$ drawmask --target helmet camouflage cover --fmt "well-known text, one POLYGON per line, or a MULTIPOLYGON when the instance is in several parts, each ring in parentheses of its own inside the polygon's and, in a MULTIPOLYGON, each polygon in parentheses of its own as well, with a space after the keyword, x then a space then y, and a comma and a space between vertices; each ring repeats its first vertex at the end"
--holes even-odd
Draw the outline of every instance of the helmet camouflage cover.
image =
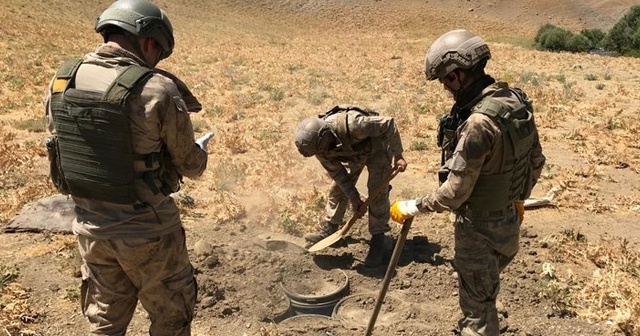
POLYGON ((442 78, 455 69, 469 69, 482 61, 491 57, 490 51, 488 46, 483 39, 473 33, 463 29, 458 29, 447 32, 434 41, 426 53, 425 62, 425 73, 428 80, 433 80, 442 78))
POLYGON ((95 31, 103 35, 109 26, 115 26, 127 31, 136 36, 153 38, 159 44, 163 50, 162 59, 169 57, 173 51, 174 43, 173 29, 170 21, 166 14, 157 6, 145 0, 119 0, 110 5, 95 21, 95 31))

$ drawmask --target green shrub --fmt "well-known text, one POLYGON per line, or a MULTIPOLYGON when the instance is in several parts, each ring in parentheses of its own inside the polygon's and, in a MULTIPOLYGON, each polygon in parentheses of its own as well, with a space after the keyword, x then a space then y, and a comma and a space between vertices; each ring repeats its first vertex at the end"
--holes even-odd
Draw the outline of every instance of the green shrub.
POLYGON ((544 35, 550 31, 556 29, 557 27, 551 24, 545 24, 539 29, 534 39, 534 43, 537 45, 541 43, 541 39, 542 40, 544 35))
POLYGON ((636 56, 640 55, 640 5, 637 5, 630 8, 630 9, 610 30, 603 42, 605 48, 616 51, 621 54, 631 56, 636 56))
POLYGON ((577 35, 573 35, 567 42, 566 46, 566 50, 573 52, 585 52, 591 49, 591 44, 588 38, 583 35, 579 34, 577 35))
POLYGON ((584 29, 580 32, 580 36, 581 35, 588 39, 590 46, 590 48, 598 48, 602 47, 602 45, 603 41, 606 36, 606 33, 599 29, 584 29))
POLYGON ((543 50, 560 51, 564 51, 568 50, 569 42, 574 35, 570 32, 562 28, 548 24, 541 27, 536 36, 535 40, 537 48, 543 50))

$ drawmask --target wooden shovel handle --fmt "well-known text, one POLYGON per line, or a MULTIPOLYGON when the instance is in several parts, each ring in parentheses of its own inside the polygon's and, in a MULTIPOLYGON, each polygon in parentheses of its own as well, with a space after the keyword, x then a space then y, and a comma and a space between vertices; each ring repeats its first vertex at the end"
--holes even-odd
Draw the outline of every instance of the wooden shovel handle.
POLYGON ((393 277, 395 269, 400 257, 405 242, 413 221, 414 217, 411 217, 404 221, 401 231, 394 248, 391 259, 388 266, 384 277, 382 286, 377 297, 376 302, 365 333, 365 336, 369 336, 372 334, 378 315, 386 294, 388 290, 391 279, 393 277))
MULTIPOLYGON (((376 188, 363 203, 363 207, 366 209, 374 198, 380 194, 386 187, 387 189, 391 180, 400 172, 398 169, 394 169, 389 176, 384 179, 376 188)), ((357 219, 356 214, 354 214, 347 223, 340 230, 340 236, 344 236, 351 228, 358 218, 357 219)))

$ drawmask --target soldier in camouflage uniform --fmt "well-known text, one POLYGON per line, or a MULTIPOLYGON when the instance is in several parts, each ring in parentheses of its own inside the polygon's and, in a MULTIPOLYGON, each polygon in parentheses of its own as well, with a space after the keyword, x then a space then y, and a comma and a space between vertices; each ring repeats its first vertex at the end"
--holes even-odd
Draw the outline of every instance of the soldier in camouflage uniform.
POLYGON ((169 335, 190 335, 190 325, 193 317, 197 288, 193 268, 188 258, 184 231, 176 203, 169 194, 178 190, 181 176, 194 178, 202 175, 207 163, 207 145, 212 132, 195 141, 189 113, 202 108, 183 82, 168 73, 154 69, 158 62, 171 54, 174 46, 172 26, 166 14, 156 6, 144 0, 120 0, 115 2, 97 18, 94 29, 104 37, 104 43, 80 60, 69 60, 58 70, 47 91, 46 110, 52 135, 47 141, 53 183, 62 193, 71 195, 75 204, 76 218, 72 225, 83 261, 82 269, 81 308, 90 323, 90 335, 124 335, 139 300, 148 312, 151 322, 149 333, 154 336, 169 335))
POLYGON ((500 335, 496 302, 500 286, 499 275, 515 256, 519 248, 519 233, 524 214, 523 200, 529 197, 545 162, 533 116, 531 102, 521 89, 509 87, 507 83, 497 82, 483 71, 491 55, 488 46, 481 38, 466 30, 453 30, 439 37, 428 50, 426 56, 426 75, 428 80, 438 79, 453 96, 455 103, 450 113, 441 120, 438 139, 443 152, 443 166, 439 175, 441 184, 433 194, 413 200, 395 202, 390 210, 392 219, 401 222, 419 213, 452 211, 456 214, 455 227, 455 253, 453 265, 459 276, 459 303, 464 316, 459 322, 460 334, 466 336, 493 336, 500 335))
MULTIPOLYGON (((391 174, 394 165, 400 171, 405 171, 407 164, 402 155, 403 151, 400 135, 393 118, 380 116, 376 112, 351 106, 347 107, 337 106, 322 116, 307 118, 300 123, 296 133, 295 143, 300 153, 306 157, 315 156, 333 179, 327 198, 325 223, 319 232, 306 235, 305 239, 310 243, 316 243, 337 231, 338 226, 342 224, 346 209, 350 202, 356 217, 362 217, 366 211, 355 183, 366 166, 368 171, 368 179, 367 186, 370 192, 376 189, 383 180, 391 174)), ((376 267, 384 264, 384 233, 390 230, 389 223, 389 201, 388 187, 379 194, 373 195, 368 208, 369 220, 369 231, 372 235, 369 251, 365 260, 365 266, 376 267)))

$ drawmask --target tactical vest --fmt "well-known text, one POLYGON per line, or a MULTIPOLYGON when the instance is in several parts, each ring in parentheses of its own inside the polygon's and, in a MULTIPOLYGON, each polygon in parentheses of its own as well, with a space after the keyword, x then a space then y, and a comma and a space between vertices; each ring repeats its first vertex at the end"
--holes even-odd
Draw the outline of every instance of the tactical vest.
POLYGON ((142 178, 155 194, 159 191, 154 181, 155 170, 139 173, 134 170, 134 161, 144 161, 147 168, 151 168, 154 162, 160 160, 160 153, 138 154, 133 152, 128 113, 127 99, 134 88, 143 83, 153 74, 153 70, 142 66, 134 65, 127 66, 118 76, 105 92, 83 91, 75 88, 75 77, 82 60, 69 60, 57 71, 51 89, 50 105, 56 136, 59 169, 67 188, 66 192, 74 196, 121 204, 133 204, 139 201, 134 182, 142 178))
POLYGON ((522 195, 530 180, 530 157, 535 138, 535 127, 532 107, 529 101, 523 98, 522 92, 517 89, 510 90, 516 94, 522 103, 520 107, 513 110, 497 99, 490 97, 484 99, 472 109, 471 113, 481 113, 488 116, 498 124, 501 130, 504 149, 502 164, 498 173, 490 175, 480 175, 471 195, 465 204, 467 208, 473 211, 476 217, 499 217, 506 214, 500 212, 510 206, 514 200, 522 199, 522 195))
POLYGON ((326 120, 329 116, 336 115, 336 126, 331 128, 333 131, 339 142, 336 149, 332 150, 325 154, 326 155, 340 160, 346 162, 350 158, 370 154, 372 145, 369 138, 357 143, 352 143, 349 128, 349 116, 347 112, 354 111, 366 116, 377 116, 380 114, 372 110, 362 108, 355 106, 349 106, 345 107, 339 106, 335 106, 324 114, 318 116, 326 120))

